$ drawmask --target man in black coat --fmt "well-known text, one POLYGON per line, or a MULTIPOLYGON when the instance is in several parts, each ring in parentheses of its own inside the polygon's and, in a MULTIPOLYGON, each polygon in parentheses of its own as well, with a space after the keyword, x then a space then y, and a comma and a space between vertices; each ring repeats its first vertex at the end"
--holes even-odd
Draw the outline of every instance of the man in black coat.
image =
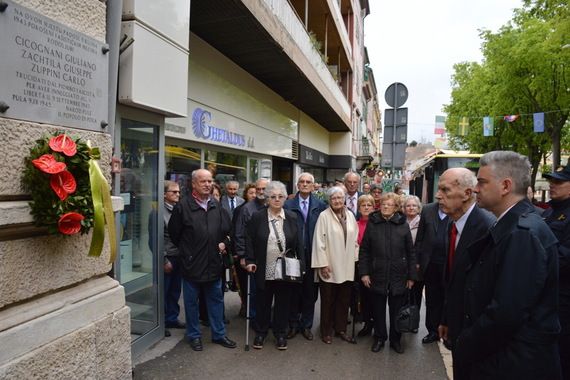
MULTIPOLYGON (((448 237, 455 227, 455 237, 446 238, 446 252, 448 253, 444 267, 445 299, 439 329, 439 334, 448 348, 452 348, 461 330, 463 319, 463 300, 466 264, 468 261, 466 255, 467 247, 484 235, 495 221, 495 217, 490 213, 479 208, 476 204, 474 189, 477 183, 476 175, 467 168, 453 168, 445 171, 440 177, 436 194, 441 210, 447 214, 452 222, 448 229, 448 237)), ((459 378, 461 377, 454 365, 454 377, 459 378)))
POLYGON ((313 237, 316 223, 320 213, 326 209, 326 204, 313 195, 314 179, 313 175, 309 173, 301 173, 298 178, 297 183, 298 192, 294 198, 286 201, 284 205, 284 209, 294 212, 297 216, 297 227, 302 236, 303 242, 303 251, 305 256, 306 268, 306 272, 303 277, 303 282, 293 290, 291 298, 289 326, 290 330, 287 338, 291 339, 299 332, 308 340, 313 340, 313 335, 311 331, 313 323, 315 303, 318 297, 318 287, 314 277, 314 271, 311 267, 312 245, 313 237))
POLYGON ((423 288, 425 285, 426 305, 426 313, 425 324, 428 334, 421 340, 425 344, 433 343, 439 340, 438 333, 438 327, 441 320, 444 298, 444 289, 443 274, 446 257, 445 242, 445 236, 449 223, 449 219, 440 208, 439 204, 436 202, 427 205, 422 208, 416 239, 415 250, 419 267, 419 275, 420 281, 414 285, 413 291, 415 295, 416 302, 420 307, 423 288))
POLYGON ((230 245, 228 236, 231 228, 231 224, 228 213, 222 209, 219 203, 210 196, 213 182, 211 173, 204 169, 197 169, 192 174, 192 194, 186 197, 174 207, 168 226, 169 233, 172 241, 179 249, 183 280, 183 294, 186 317, 186 337, 194 351, 203 351, 199 321, 198 296, 200 291, 204 291, 212 333, 212 342, 216 343, 228 348, 235 348, 236 344, 225 335, 226 331, 223 319, 224 304, 221 283, 221 278, 223 267, 221 255, 227 254, 226 247, 230 245))
POLYGON ((562 331, 559 342, 560 360, 562 368, 563 379, 570 380, 570 162, 563 169, 543 176, 549 180, 551 201, 549 202, 550 208, 545 211, 542 215, 559 242, 559 281, 560 285, 559 300, 559 315, 562 331))
POLYGON ((494 151, 481 156, 476 191, 478 205, 490 211, 497 217, 497 221, 488 233, 467 248, 468 261, 464 290, 464 312, 462 330, 453 345, 454 365, 458 367, 462 376, 458 379, 560 379, 560 368, 557 341, 560 330, 558 315, 558 257, 557 240, 544 221, 535 213, 532 205, 526 198, 526 190, 530 183, 531 165, 526 157, 512 151, 494 151))

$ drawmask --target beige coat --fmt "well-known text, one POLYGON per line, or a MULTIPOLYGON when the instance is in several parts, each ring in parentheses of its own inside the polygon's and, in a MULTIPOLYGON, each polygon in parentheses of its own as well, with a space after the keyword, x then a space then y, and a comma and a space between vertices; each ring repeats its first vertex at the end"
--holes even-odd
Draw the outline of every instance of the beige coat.
POLYGON ((343 229, 338 219, 330 207, 320 214, 316 224, 313 240, 312 257, 312 267, 317 268, 330 267, 332 271, 331 276, 326 280, 319 277, 319 280, 331 283, 340 284, 346 281, 354 281, 355 262, 358 261, 358 246, 357 242, 358 232, 358 226, 353 213, 347 210, 347 238, 345 244, 343 229))

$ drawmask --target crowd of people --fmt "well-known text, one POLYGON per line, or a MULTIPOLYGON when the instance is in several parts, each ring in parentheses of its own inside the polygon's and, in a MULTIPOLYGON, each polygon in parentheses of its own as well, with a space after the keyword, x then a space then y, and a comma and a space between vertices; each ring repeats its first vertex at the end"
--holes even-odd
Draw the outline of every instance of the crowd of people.
POLYGON ((289 195, 283 182, 261 179, 244 187, 242 198, 237 195, 239 183, 228 181, 223 192, 214 182, 211 173, 204 168, 192 172, 192 194, 181 199, 177 183, 165 180, 165 266, 165 319, 167 328, 185 328, 187 340, 194 351, 203 351, 199 305, 206 306, 212 342, 228 348, 235 348, 237 343, 227 337, 224 322, 224 263, 230 263, 242 304, 240 315, 250 319, 254 332, 253 349, 262 349, 271 330, 278 350, 287 350, 287 341, 299 335, 312 342, 315 305, 320 295, 320 341, 332 345, 334 338, 353 344, 357 337, 347 329, 351 314, 353 323, 364 322, 358 337, 373 335, 372 352, 381 352, 387 340, 391 349, 400 354, 404 352, 396 319, 403 305, 410 301, 420 307, 424 298, 426 311, 424 345, 440 341, 452 352, 454 379, 520 378, 539 379, 570 379, 570 164, 561 170, 545 175, 550 184, 551 201, 548 210, 536 209, 526 196, 530 181, 530 164, 526 157, 511 151, 494 151, 481 156, 479 173, 463 168, 449 168, 439 178, 435 202, 424 205, 417 196, 385 191, 377 184, 362 186, 358 173, 346 172, 342 182, 328 187, 324 198, 322 189, 315 190, 315 178, 309 173, 301 173, 296 181, 297 193, 289 195), (288 257, 298 258, 301 276, 292 281, 283 277, 281 262, 288 257), (179 321, 178 300, 182 289, 186 321, 179 321))

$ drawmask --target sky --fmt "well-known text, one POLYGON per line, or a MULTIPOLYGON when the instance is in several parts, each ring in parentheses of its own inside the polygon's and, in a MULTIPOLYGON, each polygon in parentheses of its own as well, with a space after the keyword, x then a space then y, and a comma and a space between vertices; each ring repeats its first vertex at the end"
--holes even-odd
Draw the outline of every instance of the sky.
POLYGON ((365 19, 364 34, 371 67, 373 69, 382 116, 388 106, 385 102, 384 95, 386 88, 394 82, 401 82, 408 88, 409 96, 403 107, 408 107, 408 142, 426 140, 433 141, 435 115, 445 115, 442 111, 443 105, 450 103, 451 81, 454 63, 473 61, 481 62, 482 58, 480 47, 479 29, 487 29, 495 32, 512 18, 513 10, 522 6, 522 0, 370 0, 370 13, 365 19))

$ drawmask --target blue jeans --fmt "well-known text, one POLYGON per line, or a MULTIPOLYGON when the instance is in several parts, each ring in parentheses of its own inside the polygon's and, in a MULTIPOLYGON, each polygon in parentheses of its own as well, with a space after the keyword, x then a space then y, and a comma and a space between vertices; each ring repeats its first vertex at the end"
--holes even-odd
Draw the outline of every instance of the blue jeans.
POLYGON ((223 318, 224 303, 221 285, 221 279, 210 282, 194 282, 183 279, 183 296, 186 315, 186 337, 189 339, 201 338, 201 334, 199 320, 199 311, 198 298, 200 289, 203 289, 207 306, 212 338, 214 340, 222 339, 226 334, 223 318))
POLYGON ((164 293, 165 315, 165 322, 167 328, 169 324, 177 322, 180 311, 179 300, 182 289, 182 279, 179 260, 177 257, 168 257, 173 267, 172 273, 164 273, 164 293))

